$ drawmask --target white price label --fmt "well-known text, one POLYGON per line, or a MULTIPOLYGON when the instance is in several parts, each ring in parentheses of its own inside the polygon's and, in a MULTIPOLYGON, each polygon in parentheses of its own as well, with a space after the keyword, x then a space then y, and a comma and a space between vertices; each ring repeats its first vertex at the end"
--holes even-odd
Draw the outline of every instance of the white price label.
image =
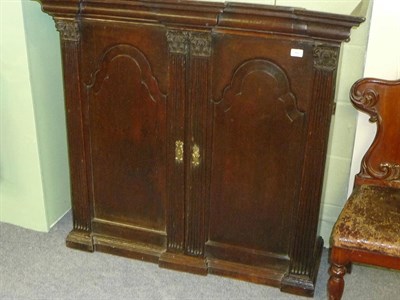
POLYGON ((303 51, 304 53, 303 49, 291 49, 290 55, 293 57, 303 57, 303 51))

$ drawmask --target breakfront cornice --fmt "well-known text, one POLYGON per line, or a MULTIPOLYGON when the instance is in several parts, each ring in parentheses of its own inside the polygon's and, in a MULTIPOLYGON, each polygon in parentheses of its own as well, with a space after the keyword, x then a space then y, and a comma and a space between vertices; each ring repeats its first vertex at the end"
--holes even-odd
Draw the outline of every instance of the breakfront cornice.
POLYGON ((353 26, 358 26, 365 18, 310 11, 304 9, 263 5, 232 3, 228 2, 222 3, 195 1, 178 1, 174 0, 158 1, 98 0, 41 0, 43 11, 57 18, 74 18, 79 19, 84 18, 112 20, 118 20, 128 22, 145 22, 165 24, 169 26, 184 25, 190 27, 213 27, 221 29, 266 33, 287 34, 310 38, 340 42, 349 39, 350 31, 353 26))
POLYGON ((80 6, 81 0, 45 0, 41 1, 38 1, 41 3, 43 11, 56 18, 64 17, 65 18, 74 18, 78 16, 80 10, 80 6))

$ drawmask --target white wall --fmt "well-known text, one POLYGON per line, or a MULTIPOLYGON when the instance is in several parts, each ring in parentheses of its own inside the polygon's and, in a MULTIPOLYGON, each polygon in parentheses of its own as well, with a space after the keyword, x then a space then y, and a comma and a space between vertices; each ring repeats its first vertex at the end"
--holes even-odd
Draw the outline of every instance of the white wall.
POLYGON ((47 223, 49 228, 70 209, 70 195, 65 115, 59 33, 55 29, 53 18, 42 12, 39 2, 22 0, 25 34, 32 94, 37 132, 38 145, 47 223))
MULTIPOLYGON (((400 1, 386 0, 374 0, 370 32, 368 44, 365 70, 364 77, 373 77, 390 80, 400 79, 400 1)), ((376 125, 369 123, 367 114, 359 113, 357 124, 357 128, 349 186, 349 193, 351 193, 354 180, 354 175, 359 172, 362 157, 372 142, 376 132, 376 125)))
POLYGON ((34 229, 43 231, 47 230, 47 223, 44 205, 41 171, 39 160, 38 146, 32 96, 24 27, 21 1, 0 1, 0 83, 0 210, 0 221, 7 222, 34 229))
POLYGON ((38 2, 26 0, 0 0, 0 144, 0 221, 40 231, 46 231, 70 208, 70 197, 63 95, 59 38, 51 17, 43 13, 38 2))

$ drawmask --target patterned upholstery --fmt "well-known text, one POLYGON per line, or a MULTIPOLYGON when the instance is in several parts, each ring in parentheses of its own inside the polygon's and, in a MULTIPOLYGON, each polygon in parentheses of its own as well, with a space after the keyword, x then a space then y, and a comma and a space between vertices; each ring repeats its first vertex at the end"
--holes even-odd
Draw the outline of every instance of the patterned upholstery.
POLYGON ((379 253, 391 256, 400 256, 400 190, 395 188, 364 185, 355 189, 342 211, 334 227, 332 235, 332 246, 347 248, 355 248, 379 253))

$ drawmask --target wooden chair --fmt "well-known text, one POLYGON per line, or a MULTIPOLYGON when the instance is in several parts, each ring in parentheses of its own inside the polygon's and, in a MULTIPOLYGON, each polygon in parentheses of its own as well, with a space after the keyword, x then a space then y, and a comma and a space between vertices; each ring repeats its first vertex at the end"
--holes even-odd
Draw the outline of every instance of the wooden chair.
POLYGON ((341 299, 344 287, 344 276, 350 269, 352 263, 360 263, 400 270, 400 80, 390 81, 368 78, 357 81, 353 86, 351 92, 351 101, 356 108, 370 115, 370 122, 377 122, 377 133, 373 142, 363 158, 360 173, 355 176, 355 183, 353 191, 342 211, 333 229, 331 238, 330 273, 328 284, 329 299, 341 299))

